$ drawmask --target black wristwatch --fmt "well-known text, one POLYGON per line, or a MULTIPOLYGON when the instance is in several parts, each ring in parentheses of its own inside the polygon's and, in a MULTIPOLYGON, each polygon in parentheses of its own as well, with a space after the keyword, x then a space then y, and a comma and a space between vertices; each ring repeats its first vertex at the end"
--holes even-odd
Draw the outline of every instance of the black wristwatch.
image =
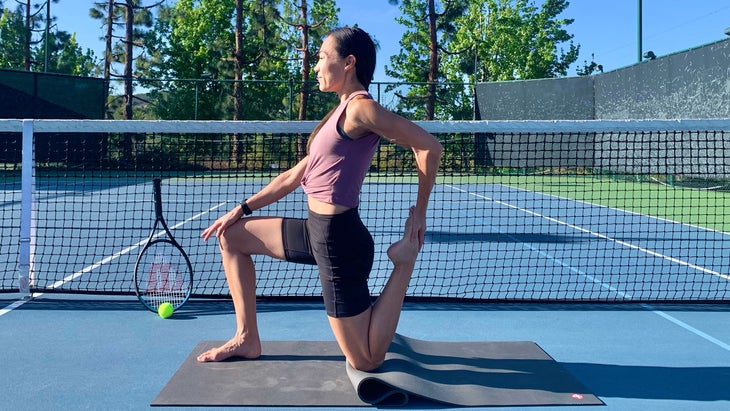
POLYGON ((240 203, 240 204, 243 214, 247 216, 252 214, 252 211, 245 200, 240 203))

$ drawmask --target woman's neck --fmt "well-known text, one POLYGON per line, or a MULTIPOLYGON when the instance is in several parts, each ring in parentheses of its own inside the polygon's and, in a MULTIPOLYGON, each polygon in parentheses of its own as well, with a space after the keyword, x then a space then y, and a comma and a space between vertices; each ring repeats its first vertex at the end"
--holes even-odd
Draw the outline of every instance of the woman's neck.
POLYGON ((367 91, 367 89, 359 83, 355 83, 357 84, 352 84, 351 86, 343 88, 344 89, 337 94, 340 96, 340 102, 344 102, 345 101, 354 93, 362 91, 367 91))

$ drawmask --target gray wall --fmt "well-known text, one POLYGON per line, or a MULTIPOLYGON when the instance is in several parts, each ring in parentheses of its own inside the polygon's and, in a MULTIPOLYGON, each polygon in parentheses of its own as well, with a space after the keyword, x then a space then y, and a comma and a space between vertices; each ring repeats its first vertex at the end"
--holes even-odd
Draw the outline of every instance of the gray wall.
POLYGON ((574 77, 572 78, 563 78, 521 81, 485 83, 477 85, 477 94, 479 110, 483 120, 550 120, 554 119, 573 120, 594 119, 594 108, 593 81, 592 77, 574 77))
POLYGON ((483 120, 560 120, 583 119, 675 119, 730 118, 730 40, 726 39, 703 46, 661 57, 617 70, 592 76, 522 81, 481 83, 477 85, 478 110, 483 120))

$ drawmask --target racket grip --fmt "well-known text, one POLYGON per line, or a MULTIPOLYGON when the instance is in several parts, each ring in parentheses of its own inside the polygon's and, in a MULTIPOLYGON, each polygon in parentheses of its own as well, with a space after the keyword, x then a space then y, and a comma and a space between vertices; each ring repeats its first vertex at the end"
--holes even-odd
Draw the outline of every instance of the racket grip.
POLYGON ((158 219, 162 214, 162 207, 161 184, 161 179, 155 178, 153 181, 154 200, 155 206, 155 213, 158 219))

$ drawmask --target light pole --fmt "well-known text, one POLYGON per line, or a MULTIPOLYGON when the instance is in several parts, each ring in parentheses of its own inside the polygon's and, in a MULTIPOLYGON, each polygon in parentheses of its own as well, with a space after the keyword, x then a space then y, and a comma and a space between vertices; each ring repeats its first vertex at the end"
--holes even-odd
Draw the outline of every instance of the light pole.
POLYGON ((46 0, 46 20, 44 34, 44 49, 45 47, 44 56, 44 72, 48 72, 49 56, 48 57, 49 49, 49 44, 50 18, 50 8, 51 0, 46 0))
POLYGON ((199 84, 202 80, 206 80, 206 81, 212 78, 212 74, 205 72, 200 75, 200 79, 196 79, 195 82, 195 98, 194 115, 194 119, 197 120, 198 118, 199 92, 199 84))
POLYGON ((637 21, 637 43, 638 47, 637 58, 637 62, 641 63, 643 54, 642 47, 642 0, 638 0, 637 21))

